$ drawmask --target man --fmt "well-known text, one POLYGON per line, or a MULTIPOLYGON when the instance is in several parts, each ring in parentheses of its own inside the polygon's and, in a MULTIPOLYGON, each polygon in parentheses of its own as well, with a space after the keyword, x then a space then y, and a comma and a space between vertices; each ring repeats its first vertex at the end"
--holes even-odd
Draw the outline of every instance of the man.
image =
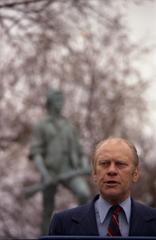
MULTIPOLYGON (((29 159, 34 161, 37 167, 41 174, 44 183, 48 183, 52 180, 54 180, 64 173, 67 175, 71 172, 78 169, 83 169, 86 167, 83 156, 82 149, 80 144, 78 135, 75 129, 70 122, 61 115, 61 111, 63 106, 63 102, 64 100, 62 91, 52 89, 50 88, 48 92, 47 97, 46 103, 47 113, 46 117, 42 120, 35 126, 30 149, 29 159)), ((54 199, 58 184, 48 185, 43 192, 43 215, 42 234, 48 234, 48 227, 51 215, 54 208, 54 199)), ((69 179, 64 179, 61 183, 75 194, 80 204, 85 203, 89 199, 90 195, 89 187, 86 182, 82 177, 78 175, 69 179)))
POLYGON ((55 214, 50 222, 49 235, 62 235, 105 236, 156 236, 156 209, 150 208, 132 199, 131 194, 132 185, 138 181, 139 175, 139 160, 137 152, 133 145, 125 139, 119 138, 110 138, 103 141, 98 144, 95 150, 92 163, 93 171, 93 177, 99 191, 99 195, 96 196, 93 201, 85 205, 69 210, 65 210, 64 212, 55 214))

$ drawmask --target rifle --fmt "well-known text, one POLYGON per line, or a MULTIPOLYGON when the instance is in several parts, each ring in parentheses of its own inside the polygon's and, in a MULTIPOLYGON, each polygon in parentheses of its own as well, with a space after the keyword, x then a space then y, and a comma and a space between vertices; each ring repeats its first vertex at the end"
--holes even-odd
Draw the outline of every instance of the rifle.
POLYGON ((46 182, 35 184, 33 186, 25 187, 23 191, 26 198, 28 198, 32 196, 36 193, 40 191, 46 190, 45 189, 49 186, 54 186, 61 182, 66 181, 64 180, 68 180, 76 176, 85 175, 90 175, 90 169, 76 169, 78 170, 74 170, 67 173, 63 173, 58 176, 58 178, 56 175, 55 179, 53 179, 50 181, 46 183, 46 182))

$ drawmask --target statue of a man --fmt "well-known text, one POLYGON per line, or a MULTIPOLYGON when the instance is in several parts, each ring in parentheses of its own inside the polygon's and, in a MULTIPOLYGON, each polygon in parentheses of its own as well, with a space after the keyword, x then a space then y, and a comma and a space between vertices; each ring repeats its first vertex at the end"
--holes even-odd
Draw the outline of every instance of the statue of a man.
MULTIPOLYGON (((36 165, 42 176, 43 182, 48 182, 52 179, 54 179, 60 175, 58 174, 67 173, 76 169, 84 168, 83 154, 78 135, 75 129, 71 123, 61 115, 61 112, 63 105, 64 100, 62 91, 57 90, 49 89, 47 96, 46 106, 47 110, 47 116, 37 124, 34 128, 30 150, 29 158, 34 161, 36 165)), ((47 234, 47 230, 50 222, 51 214, 54 208, 54 197, 57 189, 57 185, 49 185, 43 192, 43 217, 42 234, 47 234)), ((79 203, 83 203, 87 201, 90 195, 89 187, 85 180, 80 176, 76 176, 61 183, 75 194, 78 199, 79 203)))

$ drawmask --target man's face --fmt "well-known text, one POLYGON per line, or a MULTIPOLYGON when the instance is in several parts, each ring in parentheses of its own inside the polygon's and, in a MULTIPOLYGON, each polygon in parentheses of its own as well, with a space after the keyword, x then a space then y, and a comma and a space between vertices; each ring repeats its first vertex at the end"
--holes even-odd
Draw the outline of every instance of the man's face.
POLYGON ((139 176, 138 169, 134 164, 134 159, 133 153, 129 146, 123 141, 111 140, 106 141, 100 148, 97 157, 93 174, 96 184, 100 192, 104 199, 114 204, 124 201, 130 194, 132 183, 137 181, 139 176))

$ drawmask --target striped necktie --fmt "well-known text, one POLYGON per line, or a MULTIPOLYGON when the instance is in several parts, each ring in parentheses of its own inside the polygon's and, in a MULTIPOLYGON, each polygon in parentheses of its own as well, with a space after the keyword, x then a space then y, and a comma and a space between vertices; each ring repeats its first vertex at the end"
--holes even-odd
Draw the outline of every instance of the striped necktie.
POLYGON ((122 210, 122 209, 123 208, 118 205, 113 205, 110 209, 111 213, 111 217, 109 225, 108 224, 107 236, 121 236, 121 233, 119 227, 119 218, 118 220, 119 215, 122 210))

